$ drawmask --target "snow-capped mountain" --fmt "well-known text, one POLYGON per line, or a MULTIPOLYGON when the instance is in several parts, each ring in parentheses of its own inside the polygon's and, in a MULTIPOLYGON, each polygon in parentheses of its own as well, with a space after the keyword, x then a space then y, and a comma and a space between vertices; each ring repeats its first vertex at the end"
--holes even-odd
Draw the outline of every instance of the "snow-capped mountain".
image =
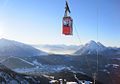
POLYGON ((41 55, 46 55, 48 54, 44 52, 32 47, 32 46, 26 44, 11 40, 8 40, 3 38, 1 39, 0 40, 0 56, 34 56, 38 55, 36 56, 41 55))
POLYGON ((99 55, 116 55, 119 51, 119 49, 110 47, 107 47, 100 43, 101 42, 89 41, 91 42, 87 43, 73 54, 86 55, 93 54, 97 54, 97 51, 99 55))

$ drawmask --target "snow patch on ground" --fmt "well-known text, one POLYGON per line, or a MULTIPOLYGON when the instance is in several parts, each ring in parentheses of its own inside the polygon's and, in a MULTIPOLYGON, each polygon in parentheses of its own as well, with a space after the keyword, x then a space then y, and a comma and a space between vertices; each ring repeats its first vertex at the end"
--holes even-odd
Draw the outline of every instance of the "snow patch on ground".
POLYGON ((111 66, 115 68, 118 68, 120 66, 117 64, 108 64, 104 66, 107 67, 111 66))
POLYGON ((120 58, 113 58, 115 59, 120 61, 120 58))
POLYGON ((68 82, 65 84, 79 84, 76 82, 68 82))
POLYGON ((53 65, 55 66, 51 65, 41 65, 41 66, 33 68, 21 68, 23 69, 19 68, 13 70, 20 73, 36 72, 43 73, 48 72, 52 72, 50 73, 54 72, 58 72, 64 69, 69 69, 70 71, 70 68, 62 65, 53 65))
POLYGON ((38 59, 35 59, 32 63, 35 65, 41 66, 43 65, 36 60, 38 59))

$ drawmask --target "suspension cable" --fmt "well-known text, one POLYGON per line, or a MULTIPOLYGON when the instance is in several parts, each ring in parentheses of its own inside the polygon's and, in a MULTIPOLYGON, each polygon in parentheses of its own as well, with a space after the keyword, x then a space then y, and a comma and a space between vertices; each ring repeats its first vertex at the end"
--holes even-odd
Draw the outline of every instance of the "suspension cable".
MULTIPOLYGON (((88 58, 85 54, 85 59, 89 70, 91 74, 92 77, 92 71, 91 66, 89 62, 88 58)), ((77 37, 78 40, 81 45, 81 42, 82 44, 81 39, 79 35, 79 33, 77 29, 75 24, 73 24, 77 37)), ((72 15, 72 14, 71 13, 71 15, 72 15)))
MULTIPOLYGON (((80 43, 81 43, 81 39, 78 32, 76 27, 74 23, 74 28, 77 35, 77 37, 80 43)), ((87 56, 85 54, 85 59, 87 63, 87 65, 89 69, 90 72, 92 72, 92 68, 91 70, 90 66, 87 56)))
MULTIPOLYGON (((85 55, 85 61, 86 59, 87 66, 91 74, 89 75, 93 76, 92 72, 93 72, 91 68, 91 66, 88 59, 87 55, 85 55)), ((73 25, 75 30, 75 31, 77 35, 77 38, 81 44, 81 39, 79 35, 79 33, 77 29, 75 24, 73 25)))
MULTIPOLYGON (((97 53, 96 60, 96 69, 94 73, 92 74, 93 78, 93 84, 96 84, 96 80, 98 72, 99 66, 99 49, 97 48, 96 52, 97 50, 96 55, 97 53)), ((98 38, 99 38, 98 34, 99 28, 99 23, 98 25, 99 21, 99 3, 98 5, 99 2, 97 4, 97 28, 96 26, 97 30, 97 41, 98 43, 98 38)), ((87 64, 88 67, 90 72, 92 73, 91 64, 90 66, 89 61, 86 55, 85 56, 85 57, 87 64)), ((79 39, 81 39, 78 32, 76 27, 74 23, 74 28, 77 35, 77 37, 80 43, 81 43, 81 40, 79 39)), ((98 1, 99 1, 99 0, 98 0, 98 1)))
MULTIPOLYGON (((96 51, 97 51, 96 54, 96 70, 93 75, 94 83, 95 84, 96 84, 97 74, 98 76, 99 64, 99 46, 96 51)), ((99 0, 97 0, 97 27, 96 25, 97 31, 96 29, 97 35, 97 43, 99 40, 99 0)))
MULTIPOLYGON (((87 63, 87 65, 91 74, 93 77, 93 84, 96 84, 96 80, 98 72, 99 66, 99 48, 98 50, 99 46, 96 51, 97 51, 96 54, 96 69, 94 73, 93 72, 91 68, 91 66, 89 62, 88 58, 85 54, 85 59, 87 63)), ((97 2, 97 27, 96 25, 97 31, 96 30, 97 34, 97 41, 98 43, 99 33, 98 35, 99 31, 98 33, 99 29, 99 0, 97 2)), ((75 24, 74 23, 74 28, 77 35, 77 37, 80 43, 81 43, 81 39, 78 32, 75 24)))

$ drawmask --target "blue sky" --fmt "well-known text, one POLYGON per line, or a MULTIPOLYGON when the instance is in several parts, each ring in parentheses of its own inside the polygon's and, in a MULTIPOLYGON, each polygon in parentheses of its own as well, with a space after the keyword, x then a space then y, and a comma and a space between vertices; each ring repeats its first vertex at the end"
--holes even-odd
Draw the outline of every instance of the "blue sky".
POLYGON ((62 29, 62 18, 64 14, 65 0, 0 0, 0 38, 5 38, 14 40, 30 44, 63 44, 72 45, 70 44, 78 45, 83 44, 91 40, 93 40, 97 41, 97 17, 98 19, 98 41, 108 46, 120 46, 120 19, 120 0, 68 0, 71 11, 71 15, 74 21, 74 27, 76 27, 80 37, 80 41, 78 38, 76 32, 74 28, 73 36, 66 36, 62 35, 61 31, 62 29), (97 11, 99 11, 99 14, 97 14, 97 11))

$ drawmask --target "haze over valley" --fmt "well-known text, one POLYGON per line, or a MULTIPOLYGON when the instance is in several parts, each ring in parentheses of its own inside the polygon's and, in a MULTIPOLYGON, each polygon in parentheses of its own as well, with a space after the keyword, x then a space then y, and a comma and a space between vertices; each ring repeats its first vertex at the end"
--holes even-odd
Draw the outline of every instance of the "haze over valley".
MULTIPOLYGON (((89 81, 93 81, 92 76, 93 73, 96 72, 97 68, 97 55, 98 57, 99 64, 98 66, 99 70, 98 71, 98 79, 97 79, 100 84, 104 84, 108 83, 109 84, 114 84, 110 81, 114 81, 114 83, 118 84, 120 81, 119 82, 120 64, 120 48, 111 47, 107 47, 100 43, 101 42, 89 41, 91 42, 84 44, 86 45, 78 46, 62 46, 58 45, 57 47, 56 45, 50 46, 47 45, 48 50, 49 49, 52 49, 53 51, 57 49, 57 51, 61 51, 62 47, 64 50, 64 51, 68 49, 68 48, 72 48, 70 50, 74 49, 77 51, 70 53, 72 54, 66 54, 52 53, 48 53, 39 49, 39 50, 35 48, 30 45, 26 44, 11 40, 5 39, 0 39, 0 60, 1 64, 2 64, 11 70, 15 71, 15 72, 28 75, 32 75, 41 76, 45 77, 45 80, 50 78, 48 77, 50 76, 54 76, 57 80, 62 77, 70 81, 74 79, 68 79, 65 75, 61 75, 64 73, 71 74, 72 78, 74 78, 76 74, 80 81, 81 80, 85 79, 84 80, 88 79, 89 81), (109 76, 114 77, 112 80, 109 76), (83 77, 82 79, 78 77, 83 77), (98 51, 98 55, 97 53, 98 51), (46 76, 47 74, 47 78, 46 76)), ((73 80, 76 81, 76 80, 77 79, 73 80)), ((48 83, 50 81, 49 79, 48 83)), ((45 47, 46 49, 46 46, 44 46, 45 47)))

